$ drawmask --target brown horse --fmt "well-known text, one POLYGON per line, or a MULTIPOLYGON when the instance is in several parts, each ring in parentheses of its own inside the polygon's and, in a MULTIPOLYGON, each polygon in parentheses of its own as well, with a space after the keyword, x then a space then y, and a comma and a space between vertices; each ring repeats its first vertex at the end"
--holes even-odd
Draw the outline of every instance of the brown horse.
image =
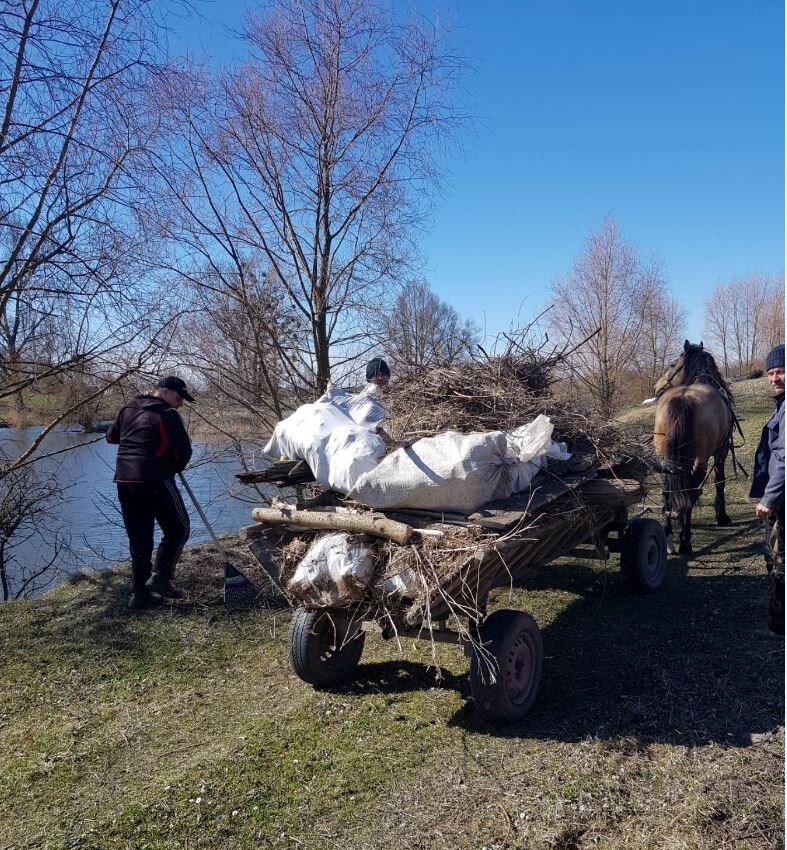
POLYGON ((732 524, 725 507, 725 463, 732 444, 732 431, 735 420, 731 394, 710 353, 701 345, 690 344, 686 339, 683 352, 655 385, 657 400, 654 429, 654 444, 657 454, 662 458, 663 472, 662 500, 668 551, 672 552, 672 522, 677 519, 680 531, 679 554, 691 554, 691 514, 707 476, 709 458, 714 458, 715 512, 717 525, 724 526, 732 524))

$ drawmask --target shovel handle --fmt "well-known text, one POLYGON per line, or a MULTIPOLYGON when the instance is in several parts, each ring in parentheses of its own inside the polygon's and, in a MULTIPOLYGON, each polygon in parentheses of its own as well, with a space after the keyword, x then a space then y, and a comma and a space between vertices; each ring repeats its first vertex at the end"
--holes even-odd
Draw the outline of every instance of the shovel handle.
POLYGON ((191 488, 185 478, 181 471, 178 476, 182 484, 200 517, 211 538, 221 551, 226 555, 224 548, 218 539, 209 522, 205 514, 197 500, 191 488))

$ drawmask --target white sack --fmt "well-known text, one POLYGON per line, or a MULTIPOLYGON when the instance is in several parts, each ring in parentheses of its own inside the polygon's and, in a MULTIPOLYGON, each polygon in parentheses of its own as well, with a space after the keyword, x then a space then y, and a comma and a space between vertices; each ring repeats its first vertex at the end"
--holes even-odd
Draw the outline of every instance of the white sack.
POLYGON ((359 477, 374 468, 386 449, 383 439, 368 427, 355 423, 346 412, 331 402, 321 401, 300 406, 288 417, 276 424, 272 438, 263 449, 263 453, 270 456, 306 460, 316 479, 322 485, 346 494, 359 477))
POLYGON ((545 458, 549 457, 567 461, 571 456, 564 443, 553 443, 551 439, 554 427, 547 416, 540 414, 534 421, 506 433, 510 453, 517 459, 518 463, 512 493, 518 493, 527 489, 532 479, 543 466, 545 458))
POLYGON ((486 502, 510 495, 516 473, 517 462, 509 453, 505 432, 462 434, 450 431, 416 441, 409 447, 400 448, 386 457, 374 468, 359 478, 349 495, 368 506, 381 509, 404 507, 450 512, 471 513, 486 502))
POLYGON ((422 577, 414 570, 408 567, 396 574, 385 579, 378 587, 386 597, 393 596, 412 599, 416 597, 418 593, 424 589, 424 583, 422 577))
POLYGON ((372 552, 368 545, 357 543, 351 544, 346 533, 331 533, 317 537, 298 566, 287 586, 289 592, 305 603, 329 607, 348 603, 362 598, 372 581, 374 568, 372 552))
POLYGON ((465 435, 454 432, 446 432, 416 441, 408 448, 398 449, 358 479, 350 495, 364 504, 377 509, 412 508, 470 514, 489 502, 508 498, 514 493, 525 490, 548 456, 563 459, 570 458, 564 444, 551 442, 553 426, 548 417, 540 415, 533 422, 508 432, 473 433, 465 435))
POLYGON ((343 411, 357 424, 372 427, 381 424, 387 414, 380 398, 380 388, 374 384, 367 384, 365 388, 356 394, 352 394, 343 389, 330 387, 317 401, 331 403, 343 411))

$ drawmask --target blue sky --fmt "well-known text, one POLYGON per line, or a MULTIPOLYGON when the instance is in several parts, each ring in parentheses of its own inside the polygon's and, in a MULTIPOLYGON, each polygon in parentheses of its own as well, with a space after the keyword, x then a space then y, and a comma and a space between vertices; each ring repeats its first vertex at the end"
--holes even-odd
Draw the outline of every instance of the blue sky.
MULTIPOLYGON (((437 13, 454 27, 452 41, 475 65, 465 81, 468 102, 478 119, 476 128, 446 160, 447 186, 436 204, 432 226, 422 239, 426 278, 442 298, 493 333, 505 328, 520 309, 525 319, 545 303, 551 278, 568 270, 586 235, 610 213, 644 255, 655 253, 663 259, 671 290, 687 305, 692 339, 702 334, 702 302, 716 281, 750 273, 780 274, 784 269, 784 8, 781 2, 577 2, 518 2, 451 0, 438 4, 419 3, 432 18, 437 13)), ((206 23, 185 27, 187 42, 220 61, 238 50, 226 37, 224 26, 239 26, 243 1, 202 4, 206 23)))

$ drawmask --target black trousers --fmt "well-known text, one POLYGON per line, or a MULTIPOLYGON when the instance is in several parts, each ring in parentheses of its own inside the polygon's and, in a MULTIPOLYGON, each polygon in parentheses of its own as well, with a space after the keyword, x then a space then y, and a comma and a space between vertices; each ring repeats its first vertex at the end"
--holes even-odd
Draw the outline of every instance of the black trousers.
POLYGON ((156 555, 155 569, 163 578, 171 580, 179 557, 190 533, 189 517, 182 499, 173 479, 169 479, 159 484, 118 483, 118 495, 125 527, 128 535, 132 567, 132 582, 134 591, 142 591, 153 570, 152 557, 154 545, 154 523, 157 522, 163 534, 156 555))
POLYGON ((777 633, 784 634, 785 578, 785 564, 784 560, 785 538, 785 519, 784 504, 780 509, 770 514, 763 522, 763 527, 765 542, 765 558, 769 581, 769 627, 777 633))

